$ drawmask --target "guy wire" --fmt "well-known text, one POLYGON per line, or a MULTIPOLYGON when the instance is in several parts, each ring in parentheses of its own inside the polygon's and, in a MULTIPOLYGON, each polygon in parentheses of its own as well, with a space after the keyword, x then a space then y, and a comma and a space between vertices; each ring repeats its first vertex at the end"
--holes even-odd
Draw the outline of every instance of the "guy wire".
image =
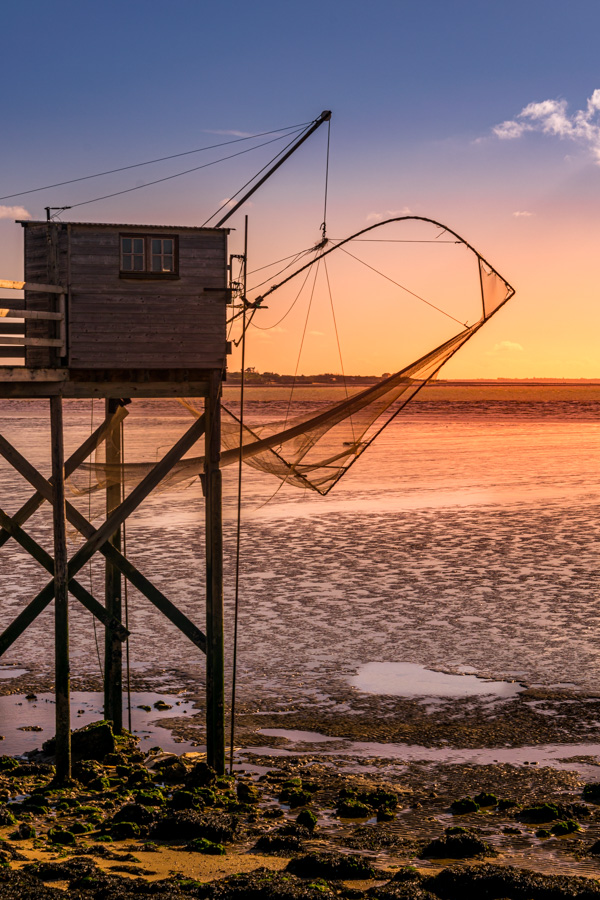
POLYGON ((248 216, 245 215, 245 233, 242 281, 244 305, 243 316, 240 393, 238 484, 237 508, 236 543, 235 576, 233 656, 230 746, 230 776, 233 772, 236 692, 239 605, 240 557, 241 535, 241 505, 243 458, 245 366, 246 332, 246 292, 248 241, 248 216))

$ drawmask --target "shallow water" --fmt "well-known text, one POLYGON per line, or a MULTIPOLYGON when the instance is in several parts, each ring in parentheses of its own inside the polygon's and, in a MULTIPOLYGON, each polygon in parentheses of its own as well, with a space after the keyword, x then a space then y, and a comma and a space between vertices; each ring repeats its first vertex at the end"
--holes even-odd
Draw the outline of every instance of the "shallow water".
MULTIPOLYGON (((245 467, 238 689, 241 699, 267 698, 282 713, 296 702, 334 708, 333 693, 369 663, 408 664, 495 680, 542 684, 570 683, 584 691, 600 687, 600 572, 598 568, 600 480, 600 402, 596 399, 553 399, 545 388, 544 400, 449 402, 418 402, 394 422, 327 498, 283 487, 273 478, 245 467)), ((198 624, 204 620, 203 553, 203 500, 197 479, 185 490, 153 495, 127 522, 128 554, 137 566, 198 624)), ((151 687, 172 692, 186 683, 204 685, 204 661, 200 653, 133 590, 129 592, 132 668, 151 687)), ((126 458, 155 459, 189 425, 189 415, 174 403, 134 401, 125 429, 126 458)), ((48 472, 48 409, 43 402, 3 401, 0 405, 0 431, 43 471, 48 472)), ((47 581, 47 575, 11 541, 0 551, 1 598, 0 627, 5 627, 47 581)), ((2 659, 37 675, 52 670, 52 613, 50 607, 2 659)), ((102 629, 93 630, 91 616, 73 600, 71 607, 72 675, 100 677, 102 629)), ((225 534, 227 658, 231 660, 236 471, 226 469, 225 534)), ((88 402, 72 401, 66 405, 68 452, 81 442, 100 419, 101 405, 88 402)), ((31 493, 24 481, 2 464, 2 507, 12 513, 31 493)), ((280 418, 286 405, 282 399, 259 400, 252 394, 248 417, 265 420, 280 418)), ((51 551, 49 511, 43 507, 25 528, 51 551)), ((101 597, 104 571, 98 561, 81 573, 82 584, 101 597)), ((95 522, 102 520, 101 498, 70 498, 95 522)), ((311 404, 303 393, 302 410, 311 404)))
MULTIPOLYGON (((53 693, 39 693, 35 699, 27 700, 24 694, 16 694, 0 697, 0 730, 4 733, 0 749, 3 754, 18 755, 40 748, 43 742, 54 736, 55 700, 53 693)), ((152 746, 159 745, 164 751, 181 753, 205 748, 199 748, 189 742, 175 740, 168 728, 155 724, 159 720, 193 714, 194 703, 179 697, 150 692, 133 692, 131 696, 132 711, 132 732, 140 738, 140 748, 146 751, 152 746), (159 711, 155 709, 148 711, 140 709, 140 705, 151 706, 161 700, 172 708, 159 711)), ((100 692, 76 692, 72 692, 72 728, 81 728, 90 723, 103 718, 103 698, 100 692)), ((124 711, 124 726, 128 725, 127 710, 124 711)))
MULTIPOLYGON (((386 760, 398 764, 417 762, 457 765, 488 766, 494 764, 508 764, 514 766, 544 766, 577 772, 583 777, 595 782, 600 779, 600 743, 562 744, 552 744, 516 747, 471 748, 467 749, 443 748, 432 748, 409 744, 356 741, 328 737, 315 732, 269 728, 260 730, 260 734, 270 737, 282 738, 289 742, 289 747, 267 748, 263 747, 251 748, 254 755, 283 756, 296 756, 305 754, 314 757, 344 757, 359 760, 386 760)), ((365 767, 361 764, 360 771, 365 771, 365 767)))
POLYGON ((375 694, 409 697, 453 697, 488 696, 506 698, 513 697, 525 689, 519 683, 487 680, 466 674, 456 675, 428 670, 424 666, 408 663, 373 662, 365 664, 358 669, 357 674, 349 679, 349 683, 359 691, 375 694))

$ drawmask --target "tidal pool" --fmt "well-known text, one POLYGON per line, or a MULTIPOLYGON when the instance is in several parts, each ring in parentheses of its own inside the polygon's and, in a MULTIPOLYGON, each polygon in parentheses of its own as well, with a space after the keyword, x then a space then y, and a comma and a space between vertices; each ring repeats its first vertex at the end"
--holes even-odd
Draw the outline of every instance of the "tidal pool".
MULTIPOLYGON (((0 734, 3 738, 0 744, 0 754, 19 755, 37 749, 55 734, 55 698, 53 693, 38 693, 35 700, 27 700, 25 695, 0 696, 0 734)), ((156 724, 155 721, 192 714, 194 703, 180 697, 151 692, 131 692, 132 716, 132 731, 140 740, 140 749, 147 750, 154 744, 169 752, 183 753, 194 750, 205 750, 187 741, 178 741, 168 729, 156 724), (172 707, 167 710, 156 710, 152 705, 160 700, 172 707), (151 707, 150 711, 139 709, 142 705, 151 707)), ((103 718, 103 696, 101 692, 71 692, 71 728, 77 729, 103 718)), ((124 727, 128 724, 128 709, 124 707, 124 727)))
POLYGON ((469 674, 452 674, 431 670, 421 665, 401 662, 371 662, 361 666, 356 674, 348 680, 351 685, 361 691, 374 694, 410 697, 465 697, 477 695, 492 695, 499 698, 512 698, 525 689, 520 683, 509 681, 493 681, 469 674))

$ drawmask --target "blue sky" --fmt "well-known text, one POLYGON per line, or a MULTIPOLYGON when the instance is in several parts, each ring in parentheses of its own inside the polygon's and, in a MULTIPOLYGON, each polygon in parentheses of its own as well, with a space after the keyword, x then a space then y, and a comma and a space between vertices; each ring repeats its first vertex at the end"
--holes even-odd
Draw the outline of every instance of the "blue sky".
MULTIPOLYGON (((205 145, 223 131, 258 132, 311 120, 324 108, 332 109, 329 231, 339 238, 364 226, 371 215, 404 209, 443 220, 470 240, 517 288, 518 296, 452 365, 452 374, 468 377, 537 375, 600 376, 597 348, 600 319, 593 259, 599 238, 600 167, 594 155, 595 138, 544 132, 542 120, 513 140, 497 138, 493 126, 516 118, 531 102, 566 101, 566 117, 584 108, 600 82, 598 43, 600 7, 596 2, 437 2, 268 2, 215 4, 185 0, 87 3, 35 1, 3 9, 1 195, 205 145), (512 351, 493 351, 504 342, 512 351)), ((322 213, 325 130, 321 130, 255 199, 249 212, 256 265, 316 241, 322 213)), ((274 148, 267 147, 228 164, 73 211, 71 219, 200 224, 215 207, 268 159, 274 148)), ((0 201, 7 206, 23 206, 34 218, 43 217, 43 206, 71 204, 189 167, 186 158, 98 180, 0 201)), ((9 214, 0 220, 0 278, 20 276, 20 233, 9 214)), ((276 348, 261 344, 254 357, 258 368, 281 368, 298 335, 291 332, 279 335, 276 348)), ((389 371, 395 362, 384 347, 380 369, 389 371)), ((358 351, 350 359, 356 371, 368 364, 358 351)))

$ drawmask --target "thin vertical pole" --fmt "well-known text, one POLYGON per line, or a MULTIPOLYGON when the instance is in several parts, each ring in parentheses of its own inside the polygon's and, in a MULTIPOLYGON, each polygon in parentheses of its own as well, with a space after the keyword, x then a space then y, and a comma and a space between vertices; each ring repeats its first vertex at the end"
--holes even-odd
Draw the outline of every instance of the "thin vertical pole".
POLYGON ((207 661, 206 690, 207 710, 207 762, 220 774, 225 774, 224 670, 223 607, 222 490, 220 463, 220 451, 221 437, 220 433, 221 371, 213 370, 210 376, 209 392, 205 402, 206 418, 205 449, 206 525, 206 601, 207 661))
POLYGON ((237 661, 239 609, 240 561, 241 533, 241 507, 242 487, 244 423, 246 340, 247 316, 246 296, 248 263, 248 216, 245 215, 243 268, 241 275, 243 309, 242 322, 242 339, 240 394, 239 437, 238 483, 237 512, 235 578, 234 615, 234 627, 232 673, 230 740, 230 775, 233 775, 237 673, 237 661))
MULTIPOLYGON (((114 733, 121 734, 123 726, 122 673, 122 643, 112 628, 107 627, 105 631, 104 703, 104 714, 106 719, 112 722, 114 733)), ((105 601, 107 612, 121 624, 122 618, 122 583, 120 571, 106 559, 105 566, 105 601)), ((122 464, 121 430, 118 426, 112 429, 106 440, 106 463, 114 468, 109 471, 120 472, 122 464)), ((107 481, 106 494, 106 510, 107 516, 121 503, 121 486, 118 480, 107 481)), ((105 413, 108 418, 118 409, 119 400, 110 398, 105 401, 105 413)), ((119 528, 108 541, 121 552, 121 529, 119 528)))
POLYGON ((52 397, 50 401, 53 496, 54 568, 55 626, 56 757, 56 779, 60 782, 68 781, 71 776, 70 694, 69 637, 68 602, 68 560, 67 556, 64 463, 62 397, 52 397))

